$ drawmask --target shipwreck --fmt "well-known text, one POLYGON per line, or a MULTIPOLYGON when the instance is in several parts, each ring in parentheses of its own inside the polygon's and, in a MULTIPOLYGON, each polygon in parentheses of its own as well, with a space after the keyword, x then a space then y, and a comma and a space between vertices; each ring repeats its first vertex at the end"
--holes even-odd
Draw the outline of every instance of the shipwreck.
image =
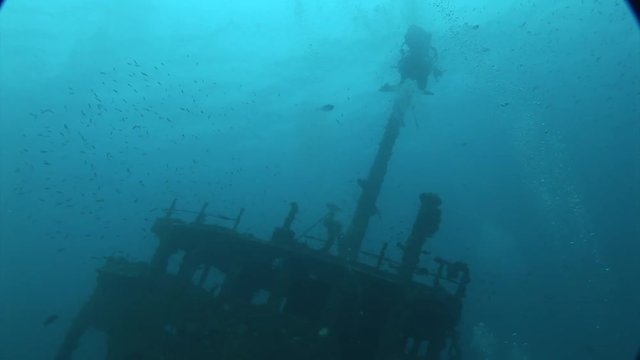
POLYGON ((337 208, 329 203, 326 214, 317 225, 326 227, 326 237, 320 240, 321 246, 310 246, 291 228, 299 207, 293 202, 281 225, 274 228, 271 239, 262 239, 237 231, 244 211, 222 225, 206 212, 207 204, 193 214, 177 209, 175 200, 155 222, 151 229, 158 239, 158 245, 150 262, 138 262, 111 256, 98 271, 96 288, 72 322, 56 355, 57 360, 73 359, 74 351, 86 330, 92 328, 103 332, 107 340, 106 360, 165 359, 266 360, 359 360, 462 359, 458 329, 466 287, 470 280, 467 264, 434 257, 427 263, 424 259, 426 241, 437 232, 441 219, 440 198, 432 193, 418 194, 418 210, 410 234, 404 242, 391 245, 400 247, 402 256, 394 260, 387 254, 388 244, 382 244, 379 254, 361 251, 391 157, 393 148, 402 127, 405 114, 416 88, 406 84, 399 91, 367 177, 359 181, 361 193, 350 222, 345 231, 336 217, 337 208), (177 268, 170 272, 170 258, 181 256, 177 268), (182 219, 186 213, 191 219, 182 219))

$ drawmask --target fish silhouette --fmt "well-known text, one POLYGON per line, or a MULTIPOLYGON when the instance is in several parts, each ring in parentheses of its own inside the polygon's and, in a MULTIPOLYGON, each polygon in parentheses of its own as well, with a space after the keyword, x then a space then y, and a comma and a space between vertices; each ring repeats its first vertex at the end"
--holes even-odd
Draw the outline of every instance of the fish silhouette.
POLYGON ((51 324, 56 321, 59 317, 57 314, 55 314, 48 317, 44 320, 43 325, 45 327, 51 324))

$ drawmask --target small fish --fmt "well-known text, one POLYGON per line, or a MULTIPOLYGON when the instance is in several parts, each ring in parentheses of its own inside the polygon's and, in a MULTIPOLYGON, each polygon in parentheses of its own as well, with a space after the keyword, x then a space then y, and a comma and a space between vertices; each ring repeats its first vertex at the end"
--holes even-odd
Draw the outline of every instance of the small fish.
POLYGON ((57 314, 55 314, 48 317, 44 320, 43 325, 45 327, 51 324, 56 321, 59 317, 57 314))
POLYGON ((381 92, 395 92, 397 87, 392 85, 388 83, 386 83, 380 87, 379 90, 381 92))
POLYGON ((325 112, 329 112, 333 110, 336 107, 332 104, 326 104, 321 107, 318 109, 325 112))

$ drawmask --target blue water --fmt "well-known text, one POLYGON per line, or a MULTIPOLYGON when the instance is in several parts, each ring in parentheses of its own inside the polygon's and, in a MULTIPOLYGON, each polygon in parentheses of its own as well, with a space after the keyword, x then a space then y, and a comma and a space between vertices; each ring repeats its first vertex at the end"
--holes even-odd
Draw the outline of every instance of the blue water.
MULTIPOLYGON (((267 238, 281 222, 292 200, 301 206, 294 228, 300 232, 324 213, 327 201, 341 206, 340 220, 348 222, 360 191, 355 180, 366 175, 395 95, 377 91, 382 83, 398 81, 395 66, 405 30, 414 22, 431 31, 445 75, 427 86, 434 95, 416 95, 389 165, 389 169, 363 249, 377 251, 381 243, 405 241, 417 209, 419 192, 437 192, 443 200, 443 221, 439 232, 427 245, 431 252, 470 263, 472 278, 460 328, 469 359, 631 359, 640 344, 640 29, 623 1, 503 1, 297 0, 183 1, 7 0, 0 12, 0 359, 33 360, 52 358, 69 324, 95 285, 95 270, 109 254, 147 261, 157 243, 148 227, 174 197, 181 208, 196 210, 207 200, 211 212, 234 216, 241 207, 247 209, 239 230, 267 238), (53 313, 60 317, 45 327, 42 322, 53 313), (335 105, 333 111, 321 111, 324 104, 335 105)), ((94 359, 100 346, 88 348, 84 356, 94 359)))

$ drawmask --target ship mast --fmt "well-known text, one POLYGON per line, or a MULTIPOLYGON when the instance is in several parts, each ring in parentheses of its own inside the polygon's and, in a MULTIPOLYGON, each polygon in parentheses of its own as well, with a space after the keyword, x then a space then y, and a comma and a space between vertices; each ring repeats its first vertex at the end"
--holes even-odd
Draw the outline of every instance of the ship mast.
POLYGON ((394 146, 401 128, 404 124, 404 119, 406 111, 410 105, 415 88, 414 82, 406 82, 399 90, 381 140, 374 160, 370 168, 367 178, 359 180, 361 192, 354 215, 342 241, 338 245, 338 254, 343 258, 351 262, 356 261, 371 217, 376 214, 378 210, 376 204, 387 170, 394 146))

